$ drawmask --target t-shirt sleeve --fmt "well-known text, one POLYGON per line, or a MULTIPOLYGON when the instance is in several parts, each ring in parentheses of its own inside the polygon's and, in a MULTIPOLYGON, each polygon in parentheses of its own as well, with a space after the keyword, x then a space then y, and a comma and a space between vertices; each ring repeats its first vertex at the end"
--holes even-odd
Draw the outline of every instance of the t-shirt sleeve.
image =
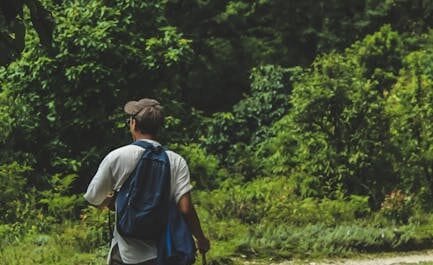
POLYGON ((180 200, 181 197, 192 189, 192 186, 190 182, 190 172, 188 166, 186 162, 183 158, 180 158, 176 169, 175 172, 175 183, 176 183, 174 192, 174 196, 176 203, 180 200))
POLYGON ((85 194, 84 193, 84 198, 91 204, 96 205, 100 205, 108 195, 112 192, 113 184, 113 176, 112 171, 110 167, 111 154, 110 152, 103 160, 100 164, 97 172, 90 183, 85 194))

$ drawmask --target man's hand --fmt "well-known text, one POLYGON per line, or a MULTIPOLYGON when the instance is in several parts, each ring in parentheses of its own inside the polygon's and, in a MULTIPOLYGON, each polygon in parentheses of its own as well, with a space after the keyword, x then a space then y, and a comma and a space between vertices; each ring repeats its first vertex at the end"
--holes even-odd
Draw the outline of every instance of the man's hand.
POLYGON ((98 208, 102 209, 107 208, 113 211, 114 211, 115 207, 115 198, 116 200, 115 194, 109 194, 104 200, 98 207, 98 208))
POLYGON ((188 224, 190 229, 196 240, 196 244, 198 249, 201 253, 206 253, 210 248, 210 242, 205 236, 202 230, 198 216, 192 203, 190 193, 188 192, 181 197, 178 204, 178 208, 183 215, 184 215, 185 219, 188 224))
POLYGON ((206 237, 202 237, 202 238, 196 240, 197 247, 200 253, 206 253, 210 248, 210 242, 206 237))

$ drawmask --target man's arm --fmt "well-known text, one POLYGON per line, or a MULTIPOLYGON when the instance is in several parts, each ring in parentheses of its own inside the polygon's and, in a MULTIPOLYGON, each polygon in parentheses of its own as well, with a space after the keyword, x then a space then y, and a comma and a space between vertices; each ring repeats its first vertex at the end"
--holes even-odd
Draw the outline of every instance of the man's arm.
POLYGON ((93 205, 96 207, 100 209, 104 209, 107 208, 112 211, 116 210, 115 209, 115 199, 116 199, 114 194, 112 193, 110 193, 104 200, 100 205, 93 205))
POLYGON ((111 200, 110 194, 112 194, 113 183, 112 172, 110 167, 111 163, 110 153, 104 158, 99 167, 95 175, 92 179, 89 185, 85 194, 84 193, 84 198, 91 204, 99 208, 104 208, 111 200))
POLYGON ((190 228, 192 233, 196 239, 198 248, 201 253, 204 253, 208 251, 210 247, 210 243, 204 234, 202 230, 198 216, 192 203, 191 198, 190 192, 185 193, 180 199, 178 203, 178 207, 179 211, 183 214, 190 228))

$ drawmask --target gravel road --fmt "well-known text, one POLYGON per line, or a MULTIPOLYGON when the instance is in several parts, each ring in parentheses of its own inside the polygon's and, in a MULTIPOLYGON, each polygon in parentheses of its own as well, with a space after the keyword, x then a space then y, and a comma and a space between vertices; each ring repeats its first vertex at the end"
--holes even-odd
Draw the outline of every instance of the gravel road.
MULTIPOLYGON (((369 256, 351 259, 332 259, 327 260, 310 262, 306 261, 288 261, 276 263, 277 262, 270 262, 266 264, 271 265, 334 265, 402 265, 404 264, 409 265, 418 264, 424 262, 433 262, 433 249, 428 251, 419 252, 399 253, 394 254, 396 255, 385 254, 385 256, 369 256)), ((256 264, 264 265, 267 263, 260 262, 262 263, 248 262, 247 264, 252 265, 256 264)))

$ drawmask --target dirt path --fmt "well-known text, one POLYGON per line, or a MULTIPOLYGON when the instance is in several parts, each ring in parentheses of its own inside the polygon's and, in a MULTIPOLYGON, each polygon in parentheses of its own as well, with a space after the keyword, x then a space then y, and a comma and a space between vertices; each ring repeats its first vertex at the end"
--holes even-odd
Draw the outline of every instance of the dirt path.
POLYGON ((429 253, 421 254, 415 254, 404 256, 388 257, 376 258, 357 260, 343 260, 338 262, 332 263, 323 263, 323 265, 327 264, 342 265, 386 265, 409 264, 417 264, 421 262, 433 262, 433 252, 429 253))
MULTIPOLYGON (((332 259, 320 261, 289 261, 277 263, 272 261, 266 264, 272 265, 301 265, 299 264, 308 265, 402 265, 404 264, 409 265, 418 264, 424 262, 433 262, 433 249, 428 251, 418 252, 400 253, 392 254, 384 256, 364 256, 359 258, 349 259, 332 259)), ((251 265, 256 264, 265 264, 267 263, 246 263, 251 265)))

